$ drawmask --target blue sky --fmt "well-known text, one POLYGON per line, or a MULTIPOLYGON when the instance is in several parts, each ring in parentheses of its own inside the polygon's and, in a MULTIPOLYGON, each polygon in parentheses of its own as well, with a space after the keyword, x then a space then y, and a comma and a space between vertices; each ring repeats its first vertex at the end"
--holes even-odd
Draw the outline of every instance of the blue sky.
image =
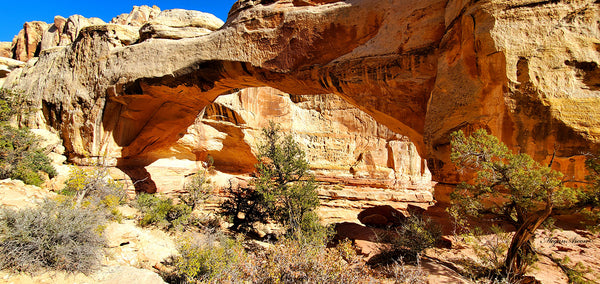
POLYGON ((94 1, 80 0, 76 1, 44 0, 45 1, 34 0, 22 2, 13 0, 3 1, 0 5, 0 10, 3 11, 0 15, 0 41, 12 41, 13 37, 21 30, 24 22, 37 20, 52 23, 55 15, 60 15, 66 18, 67 17, 74 14, 79 14, 85 17, 97 17, 107 22, 117 15, 130 12, 133 6, 149 5, 148 6, 156 5, 162 10, 178 8, 201 11, 214 14, 225 22, 228 13, 235 0, 179 0, 175 1, 147 0, 132 1, 128 0, 116 0, 94 1))

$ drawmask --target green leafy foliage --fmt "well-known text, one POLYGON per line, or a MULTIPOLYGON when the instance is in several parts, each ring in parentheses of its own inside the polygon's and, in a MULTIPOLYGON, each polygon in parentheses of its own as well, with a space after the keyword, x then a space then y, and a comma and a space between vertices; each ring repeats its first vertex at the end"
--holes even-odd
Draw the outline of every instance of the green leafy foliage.
POLYGON ((411 253, 417 255, 426 249, 434 246, 438 244, 442 235, 440 226, 429 218, 428 217, 416 214, 411 214, 411 216, 404 221, 396 230, 397 236, 392 242, 395 247, 406 249, 411 253))
POLYGON ((242 244, 241 239, 235 239, 229 238, 222 234, 215 234, 210 236, 204 242, 192 239, 184 241, 178 248, 180 255, 175 260, 175 265, 178 276, 191 283, 196 281, 206 283, 221 283, 226 282, 239 281, 248 277, 241 271, 240 267, 249 258, 242 244))
POLYGON ((15 116, 25 114, 28 104, 26 103, 25 94, 24 92, 0 88, 0 122, 5 123, 9 121, 15 117, 15 116))
POLYGON ((472 184, 462 182, 452 196, 454 202, 471 215, 476 216, 481 213, 492 213, 517 226, 525 221, 525 219, 542 208, 547 204, 557 201, 552 198, 555 191, 562 190, 562 174, 536 162, 529 156, 525 154, 514 154, 502 143, 496 137, 486 134, 484 130, 477 130, 471 137, 466 137, 460 131, 453 134, 451 160, 461 169, 466 169, 476 171, 476 177, 472 184))
POLYGON ((78 206, 82 205, 98 207, 109 211, 118 216, 116 206, 123 204, 127 201, 127 197, 124 185, 110 177, 108 173, 108 169, 104 167, 95 167, 86 169, 78 167, 73 167, 69 177, 65 183, 65 187, 61 192, 61 194, 74 197, 78 206))
POLYGON ((258 177, 254 182, 257 192, 263 196, 266 210, 270 217, 286 227, 289 233, 298 235, 309 231, 310 227, 320 227, 315 223, 313 212, 320 204, 316 191, 317 187, 313 176, 308 173, 309 167, 305 157, 305 153, 291 135, 282 136, 280 127, 271 121, 269 127, 263 129, 263 135, 264 143, 259 145, 258 149, 259 153, 258 157, 261 162, 257 165, 258 177))
POLYGON ((586 217, 586 219, 591 221, 592 225, 588 226, 589 230, 597 232, 600 231, 600 158, 600 152, 589 154, 586 160, 586 167, 589 174, 585 177, 589 184, 578 192, 579 194, 580 207, 582 207, 581 213, 586 217))
POLYGON ((12 126, 8 123, 11 118, 23 111, 24 104, 23 93, 12 91, 5 89, 0 89, 0 179, 12 178, 21 180, 27 184, 40 185, 45 181, 41 173, 45 173, 51 178, 58 174, 51 164, 50 160, 39 146, 37 137, 32 133, 26 129, 18 129, 12 126))
POLYGON ((192 210, 188 205, 182 203, 178 204, 174 204, 172 199, 159 197, 151 194, 139 194, 136 199, 136 206, 141 212, 143 214, 139 222, 141 226, 146 226, 153 225, 163 229, 168 229, 179 228, 184 225, 187 225, 190 220, 190 214, 192 210))
POLYGON ((51 164, 50 160, 38 145, 38 138, 26 129, 17 129, 4 124, 0 124, 0 179, 10 178, 23 180, 27 184, 40 185, 44 180, 40 172, 44 172, 51 178, 58 174, 51 164))
POLYGON ((60 202, 48 200, 36 207, 18 210, 6 209, 0 210, 0 269, 7 269, 15 271, 35 272, 43 268, 50 268, 64 271, 89 273, 99 264, 105 242, 104 238, 100 235, 105 222, 102 215, 88 208, 78 208, 70 201, 60 202))
POLYGON ((370 283, 375 281, 370 276, 370 272, 359 259, 350 241, 341 242, 337 247, 329 248, 322 244, 309 243, 288 239, 266 248, 256 247, 248 243, 244 244, 241 237, 231 238, 219 233, 212 233, 204 238, 189 239, 183 242, 179 249, 180 255, 175 259, 174 264, 177 276, 169 281, 173 283, 180 283, 184 281, 191 283, 370 283))
MULTIPOLYGON (((581 208, 582 202, 582 193, 579 189, 564 187, 562 179, 562 174, 538 163, 526 154, 514 154, 508 148, 495 137, 480 129, 467 138, 462 131, 453 133, 451 139, 452 150, 451 158, 460 170, 465 170, 475 173, 475 177, 471 183, 462 182, 451 196, 453 203, 453 207, 450 211, 455 217, 461 214, 479 217, 491 216, 492 220, 499 218, 515 226, 517 230, 507 251, 507 256, 503 267, 504 273, 521 274, 535 255, 532 245, 536 231, 544 221, 548 219, 556 208, 581 208)), ((587 162, 592 166, 593 162, 587 162)))
POLYGON ((317 186, 313 176, 308 173, 309 167, 303 151, 291 135, 282 135, 280 127, 271 121, 269 126, 263 129, 262 137, 264 142, 258 145, 258 156, 260 163, 256 165, 258 176, 252 183, 255 189, 230 189, 232 198, 223 204, 223 212, 234 219, 234 228, 246 228, 250 226, 251 222, 258 221, 262 222, 269 219, 284 225, 289 235, 300 237, 304 234, 319 232, 326 236, 325 229, 320 224, 314 212, 320 204, 316 190, 317 186))

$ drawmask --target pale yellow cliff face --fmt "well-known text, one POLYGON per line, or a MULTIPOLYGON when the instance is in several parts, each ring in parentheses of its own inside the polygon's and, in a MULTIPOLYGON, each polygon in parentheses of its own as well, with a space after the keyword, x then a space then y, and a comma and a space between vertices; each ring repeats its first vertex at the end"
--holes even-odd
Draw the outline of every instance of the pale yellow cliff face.
POLYGON ((453 8, 447 11, 447 22, 448 30, 441 43, 436 84, 429 103, 425 134, 429 155, 445 163, 434 170, 441 179, 454 180, 453 166, 448 165, 448 133, 459 128, 468 129, 485 128, 508 144, 516 151, 527 153, 539 161, 549 162, 554 152, 558 156, 553 166, 571 177, 582 180, 586 172, 583 166, 583 155, 597 149, 600 142, 600 86, 598 80, 600 56, 600 31, 598 25, 599 5, 593 1, 574 1, 551 3, 529 3, 532 1, 482 1, 479 5, 471 6, 451 0, 453 8))
MULTIPOLYGON (((3 86, 22 89, 33 95, 41 111, 30 125, 47 125, 61 132, 71 159, 77 161, 107 153, 122 165, 151 163, 154 155, 179 146, 203 110, 221 96, 249 87, 270 86, 292 95, 336 94, 393 132, 402 135, 414 146, 401 146, 429 159, 428 165, 438 181, 456 181, 456 172, 449 161, 448 135, 455 130, 485 128, 516 150, 532 154, 538 161, 548 161, 554 152, 557 156, 554 166, 569 175, 581 178, 584 174, 582 153, 598 148, 600 136, 600 92, 597 80, 599 56, 598 4, 592 0, 548 2, 490 0, 486 1, 446 0, 340 1, 281 1, 263 5, 260 1, 240 1, 234 5, 225 25, 217 30, 209 21, 187 25, 171 24, 170 17, 153 14, 151 8, 141 15, 150 21, 140 38, 136 27, 116 24, 92 25, 77 30, 78 37, 66 46, 49 48, 40 52, 40 57, 29 60, 26 66, 10 73, 3 86), (192 30, 200 26, 208 31, 192 30)), ((263 116, 284 115, 274 110, 284 102, 270 99, 259 103, 259 97, 245 99, 247 106, 266 104, 252 109, 263 116)), ((247 133, 232 128, 214 133, 235 133, 236 140, 224 140, 242 153, 251 153, 241 142, 247 133)), ((387 160, 386 169, 401 163, 393 158, 387 160)), ((290 130, 301 118, 291 118, 290 130)), ((252 161, 249 155, 238 157, 242 161, 252 161)), ((207 138, 207 149, 216 145, 207 138)), ((384 155, 373 154, 373 159, 384 159, 384 155)))

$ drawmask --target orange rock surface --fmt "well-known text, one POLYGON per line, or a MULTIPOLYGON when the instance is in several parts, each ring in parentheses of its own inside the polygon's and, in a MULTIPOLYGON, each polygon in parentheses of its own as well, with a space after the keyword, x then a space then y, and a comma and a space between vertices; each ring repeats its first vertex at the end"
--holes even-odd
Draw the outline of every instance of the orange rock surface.
MULTIPOLYGON (((530 154, 540 161, 548 160, 556 152, 554 167, 580 180, 585 174, 582 153, 598 148, 600 141, 600 99, 598 73, 600 32, 597 25, 599 4, 592 0, 570 1, 493 0, 479 1, 450 0, 336 1, 280 1, 239 1, 234 5, 224 26, 207 34, 155 39, 141 41, 135 27, 116 24, 93 25, 82 28, 71 44, 44 50, 24 67, 10 73, 3 87, 22 89, 31 95, 41 112, 28 123, 34 127, 47 125, 61 133, 71 161, 80 162, 109 153, 121 167, 152 164, 155 154, 175 147, 204 109, 221 96, 249 87, 270 86, 292 95, 336 94, 392 131, 408 138, 420 156, 429 158, 428 166, 437 181, 455 182, 457 173, 449 162, 448 133, 458 129, 486 128, 516 150, 530 154)), ((241 146, 233 135, 227 142, 234 147, 241 146)))

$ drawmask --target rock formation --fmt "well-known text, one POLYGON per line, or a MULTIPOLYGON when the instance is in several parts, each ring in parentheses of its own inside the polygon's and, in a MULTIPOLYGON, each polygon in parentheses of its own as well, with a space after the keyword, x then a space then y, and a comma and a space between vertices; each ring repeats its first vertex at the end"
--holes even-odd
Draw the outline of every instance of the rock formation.
POLYGON ((20 61, 4 57, 0 57, 0 86, 3 86, 2 85, 6 79, 6 78, 12 71, 25 65, 25 63, 20 61))
POLYGON ((595 0, 561 1, 508 0, 342 1, 240 0, 232 7, 225 25, 209 33, 187 32, 192 27, 215 29, 215 25, 190 23, 188 27, 149 23, 141 30, 142 38, 134 27, 115 24, 93 25, 81 29, 72 44, 43 51, 23 68, 10 73, 4 87, 23 89, 34 97, 33 101, 42 112, 28 123, 33 126, 48 125, 61 133, 71 160, 77 161, 111 152, 119 166, 144 167, 154 162, 153 153, 168 151, 179 143, 204 109, 220 96, 248 87, 271 86, 294 97, 301 95, 335 94, 371 116, 390 130, 407 138, 419 154, 426 157, 437 181, 455 182, 457 174, 449 163, 448 133, 458 129, 486 128, 516 150, 532 154, 537 160, 544 161, 556 154, 554 166, 569 175, 579 179, 585 174, 582 153, 598 147, 600 140, 600 95, 598 87, 598 72, 600 32, 597 24, 600 4, 595 0))
POLYGON ((10 42, 0 42, 0 57, 3 57, 8 58, 12 57, 12 53, 11 49, 12 43, 10 42))
POLYGON ((140 27, 149 21, 154 19, 159 15, 161 11, 159 7, 155 6, 150 7, 145 5, 141 6, 134 6, 130 13, 122 14, 114 18, 110 22, 111 24, 128 25, 138 27, 140 27))

